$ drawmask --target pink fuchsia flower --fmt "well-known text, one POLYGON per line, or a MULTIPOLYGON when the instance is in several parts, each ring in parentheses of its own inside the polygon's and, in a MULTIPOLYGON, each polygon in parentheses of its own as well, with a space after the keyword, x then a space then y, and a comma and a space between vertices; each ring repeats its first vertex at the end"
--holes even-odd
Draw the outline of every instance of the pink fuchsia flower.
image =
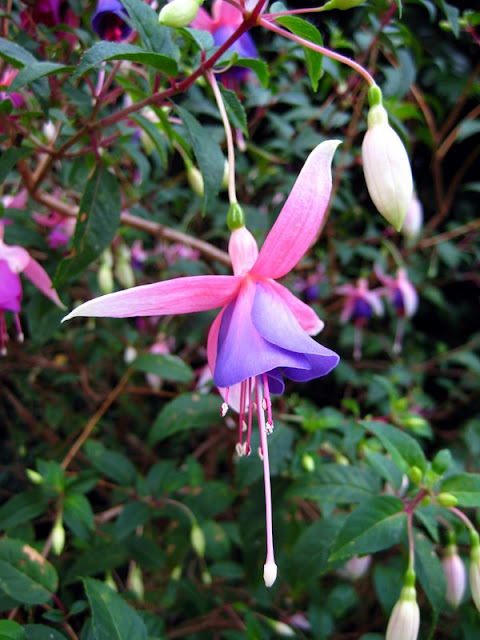
POLYGON ((79 316, 123 317, 179 314, 222 307, 209 332, 207 354, 214 381, 224 397, 221 414, 226 415, 229 400, 240 415, 238 453, 247 456, 250 452, 250 438, 253 412, 257 411, 264 469, 267 530, 267 556, 264 568, 264 581, 270 587, 276 579, 277 568, 274 560, 271 498, 267 438, 273 427, 270 393, 283 393, 284 387, 283 376, 296 381, 307 381, 327 374, 338 364, 339 356, 310 338, 324 326, 315 312, 276 281, 293 269, 316 238, 329 200, 332 186, 331 163, 338 141, 328 141, 321 144, 309 155, 281 212, 259 252, 254 237, 244 226, 242 210, 236 204, 238 217, 229 220, 232 232, 229 247, 234 276, 204 276, 184 277, 114 293, 87 302, 73 310, 64 320, 79 316))
POLYGON ((378 278, 383 285, 382 291, 390 301, 394 307, 399 318, 396 335, 393 348, 394 353, 400 353, 402 349, 405 319, 411 317, 416 313, 418 306, 418 294, 410 281, 406 270, 402 268, 398 270, 395 278, 385 275, 382 271, 380 267, 376 264, 375 271, 378 278))
POLYGON ((68 243, 74 232, 76 222, 76 218, 63 216, 57 212, 52 212, 46 215, 35 213, 33 214, 33 218, 37 223, 50 229, 48 236, 48 246, 51 248, 56 249, 60 247, 65 247, 68 243))
MULTIPOLYGON (((214 0, 212 6, 212 15, 210 16, 207 11, 200 7, 196 18, 190 23, 192 27, 210 32, 212 34, 215 45, 220 46, 226 42, 243 22, 243 14, 236 8, 225 0, 214 0)), ((257 49, 251 36, 248 32, 244 32, 227 50, 231 53, 236 52, 240 58, 258 58, 257 49)), ((246 79, 251 72, 248 68, 234 66, 226 70, 222 77, 224 85, 234 87, 246 79)))
POLYGON ((379 292, 369 290, 368 285, 368 281, 364 278, 359 278, 356 285, 347 284, 339 287, 334 291, 339 294, 345 296, 345 300, 342 312, 340 318, 340 323, 345 324, 353 317, 354 321, 355 334, 354 345, 354 359, 359 360, 362 355, 362 331, 368 320, 374 315, 379 316, 383 315, 383 306, 379 292))
POLYGON ((18 108, 22 106, 23 102, 23 97, 21 93, 15 92, 9 93, 8 89, 18 73, 18 69, 14 69, 8 66, 3 72, 0 78, 0 100, 3 101, 7 99, 11 101, 13 107, 18 108))
MULTIPOLYGON (((73 11, 66 0, 38 0, 30 4, 34 5, 22 11, 20 17, 23 28, 34 32, 38 24, 42 24, 49 28, 53 28, 59 25, 67 25, 72 28, 78 27, 80 22, 79 18, 73 11)), ((67 41, 69 48, 73 49, 77 41, 76 35, 70 32, 57 31, 59 37, 67 41)))
POLYGON ((6 355, 5 343, 8 337, 4 312, 14 312, 18 341, 23 342, 23 334, 19 319, 19 314, 21 307, 22 289, 19 274, 23 273, 41 292, 59 306, 64 308, 56 292, 52 287, 51 281, 48 275, 38 262, 34 260, 23 247, 12 245, 7 245, 3 240, 3 225, 0 223, 0 355, 6 355))
POLYGON ((91 20, 91 25, 94 32, 102 39, 110 41, 119 42, 128 38, 132 30, 125 20, 128 16, 128 12, 119 0, 98 0, 97 6, 91 20))

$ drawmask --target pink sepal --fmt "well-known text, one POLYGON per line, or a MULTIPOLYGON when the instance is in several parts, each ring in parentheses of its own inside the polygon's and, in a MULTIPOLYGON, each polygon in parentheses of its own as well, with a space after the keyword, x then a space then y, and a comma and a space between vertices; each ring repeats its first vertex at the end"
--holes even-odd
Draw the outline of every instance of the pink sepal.
POLYGON ((222 307, 229 303, 236 293, 242 281, 240 276, 191 276, 135 287, 96 298, 82 304, 65 317, 63 321, 79 316, 114 317, 120 318, 125 317, 169 315, 202 311, 222 307))
POLYGON ((331 163, 339 141, 332 140, 321 143, 309 155, 297 179, 291 192, 261 249, 257 260, 252 269, 252 274, 261 277, 280 278, 290 271, 300 260, 314 241, 320 228, 329 200, 332 186, 331 163))
POLYGON ((237 27, 243 22, 243 16, 241 12, 228 2, 224 0, 214 0, 212 7, 212 14, 215 27, 221 25, 237 27))
POLYGON ((61 308, 65 308, 65 307, 59 298, 56 290, 52 288, 52 283, 50 278, 47 273, 37 261, 30 257, 28 265, 24 268, 23 273, 45 296, 52 300, 55 304, 61 308))
POLYGON ((11 271, 15 273, 20 273, 25 270, 31 258, 28 252, 22 247, 14 245, 7 245, 0 240, 0 259, 6 261, 11 271))

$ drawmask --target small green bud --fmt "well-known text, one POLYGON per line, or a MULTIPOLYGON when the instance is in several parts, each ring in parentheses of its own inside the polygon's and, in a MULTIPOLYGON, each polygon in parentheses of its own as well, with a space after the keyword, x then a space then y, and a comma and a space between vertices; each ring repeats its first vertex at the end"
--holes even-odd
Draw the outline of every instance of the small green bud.
POLYGON ((195 523, 192 527, 190 535, 190 539, 192 546, 199 557, 204 557, 206 544, 204 534, 201 528, 195 523))
POLYGON ((422 482, 423 478, 423 473, 420 468, 416 466, 412 466, 410 470, 410 478, 412 482, 416 484, 420 484, 422 482))
POLYGON ((315 461, 313 457, 309 454, 306 453, 302 455, 302 457, 301 462, 302 466, 306 471, 310 473, 314 471, 315 469, 315 461))
POLYGON ((142 571, 140 567, 135 563, 129 573, 129 588, 137 597, 139 601, 143 601, 144 597, 144 587, 142 571))
POLYGON ((432 462, 432 468, 438 475, 442 475, 451 465, 452 457, 451 452, 447 449, 443 449, 438 451, 434 458, 432 462))
POLYGON ((107 294, 112 292, 114 288, 113 274, 112 269, 106 262, 102 262, 99 268, 97 276, 98 283, 99 287, 103 294, 107 294))
POLYGON ((439 504, 444 507, 454 507, 458 504, 458 500, 453 494, 445 492, 442 492, 438 494, 437 499, 438 504, 439 504))
POLYGON ((117 279, 124 288, 132 288, 135 284, 135 276, 130 262, 123 258, 120 258, 117 262, 115 269, 115 275, 117 279))
POLYGON ((173 1, 164 5, 159 14, 159 23, 164 26, 175 28, 187 27, 196 17, 201 3, 194 0, 171 0, 173 1))
POLYGON ((212 577, 210 573, 206 568, 202 573, 201 577, 202 579, 202 583, 207 586, 210 586, 212 583, 212 577))
POLYGON ((31 469, 26 469, 26 474, 28 478, 33 484, 40 485, 44 484, 44 480, 43 476, 36 471, 31 469))
POLYGON ((176 582, 180 580, 182 573, 182 568, 180 565, 176 565, 178 566, 175 566, 170 575, 171 579, 176 582))
POLYGON ((187 178, 191 188, 198 196, 203 198, 204 194, 204 182, 203 177, 199 169, 192 165, 187 166, 187 178))
POLYGON ((430 495, 427 495, 422 498, 421 503, 420 501, 421 506, 429 506, 431 503, 431 499, 430 495))
POLYGON ((239 202, 235 202, 230 205, 229 211, 227 215, 227 225, 230 231, 232 232, 237 229, 241 228, 245 226, 245 215, 242 208, 238 203, 239 202))
POLYGON ((52 548, 53 552, 57 555, 61 554, 64 548, 65 544, 65 530, 63 524, 62 518, 61 516, 57 518, 52 531, 52 548))

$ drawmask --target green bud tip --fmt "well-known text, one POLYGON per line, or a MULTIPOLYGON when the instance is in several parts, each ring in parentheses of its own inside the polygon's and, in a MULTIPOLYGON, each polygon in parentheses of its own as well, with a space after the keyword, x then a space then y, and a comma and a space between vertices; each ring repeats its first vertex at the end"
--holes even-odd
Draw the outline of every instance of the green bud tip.
POLYGON ((370 107, 378 106, 382 106, 383 103, 382 92, 379 86, 375 84, 369 88, 368 93, 368 99, 370 107))
POLYGON ((480 537, 477 531, 473 529, 469 530, 471 546, 474 547, 480 547, 480 537))
POLYGON ((237 202, 233 202, 235 203, 231 203, 229 211, 227 215, 227 226, 232 233, 235 230, 245 226, 245 215, 241 207, 237 202))

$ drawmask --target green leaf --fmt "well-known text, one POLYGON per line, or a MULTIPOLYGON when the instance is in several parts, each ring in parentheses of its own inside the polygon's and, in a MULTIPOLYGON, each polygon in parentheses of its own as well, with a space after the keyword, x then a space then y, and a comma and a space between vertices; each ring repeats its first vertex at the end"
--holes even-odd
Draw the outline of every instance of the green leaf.
POLYGON ((63 513, 66 525, 79 537, 87 541, 94 529, 94 516, 92 508, 87 498, 82 493, 70 493, 65 499, 63 505, 64 509, 63 513))
POLYGON ((136 470, 134 466, 126 456, 116 451, 107 450, 100 442, 89 440, 84 445, 87 457, 95 467, 120 485, 127 486, 134 484, 136 479, 136 470))
POLYGON ((0 530, 7 530, 10 528, 15 527, 26 522, 31 522, 46 511, 48 504, 48 498, 39 490, 31 490, 17 495, 11 498, 0 507, 0 530))
POLYGON ((321 519, 312 524, 303 532, 294 545, 291 556, 291 566, 290 570, 298 581, 306 583, 317 578, 325 570, 330 552, 334 541, 343 523, 344 518, 340 516, 329 516, 331 517, 321 519))
POLYGON ((112 544, 110 540, 108 543, 102 543, 76 556, 76 560, 63 578, 62 585, 73 583, 86 576, 103 574, 104 572, 112 570, 125 565, 128 561, 129 556, 126 548, 123 543, 119 542, 112 544))
POLYGON ((402 480, 402 473, 392 460, 386 456, 366 448, 365 451, 365 456, 368 464, 388 482, 390 483, 392 487, 396 489, 400 488, 402 480))
POLYGON ((441 484, 440 491, 453 494, 457 498, 459 506, 468 507, 476 507, 480 506, 480 474, 468 473, 459 473, 447 477, 441 484))
POLYGON ((65 65, 52 62, 37 62, 35 61, 21 69, 11 84, 9 91, 15 91, 26 85, 31 83, 41 78, 62 72, 69 72, 76 68, 70 65, 65 65))
POLYGON ((8 620, 2 620, 0 623, 0 640, 28 640, 24 630, 21 625, 14 621, 8 620))
POLYGON ((10 147, 1 153, 0 160, 0 183, 3 183, 6 179, 9 173, 18 161, 23 159, 31 154, 32 150, 21 148, 10 147))
POLYGON ((194 28, 184 27, 177 30, 192 41, 202 50, 206 52, 213 48, 215 45, 213 37, 210 33, 204 30, 196 29, 194 28))
POLYGON ((104 61, 115 60, 127 60, 150 66, 171 76, 176 76, 178 72, 177 62, 169 57, 155 52, 147 51, 135 45, 103 41, 96 44, 85 52, 73 76, 73 80, 76 80, 104 61))
POLYGON ((87 577, 84 582, 86 592, 92 611, 92 623, 95 640, 147 640, 147 632, 143 621, 133 608, 120 596, 104 583, 87 577))
POLYGON ((32 64, 36 62, 36 58, 29 52, 19 45, 9 40, 0 37, 0 57, 12 65, 17 68, 32 64))
POLYGON ((143 0, 122 0, 122 3, 127 10, 129 15, 129 20, 134 28, 140 35, 143 45, 148 49, 157 53, 161 53, 170 57, 176 57, 178 54, 178 48, 172 41, 171 35, 173 31, 166 27, 160 26, 158 22, 158 14, 143 0))
POLYGON ((445 0, 439 0, 440 6, 444 12, 450 26, 456 38, 458 38, 460 33, 459 18, 459 13, 460 13, 458 8, 445 2, 445 0))
POLYGON ((150 373, 170 381, 179 382, 191 382, 194 377, 194 373, 190 366, 177 356, 168 354, 161 354, 146 353, 138 355, 132 364, 132 367, 146 373, 150 373))
POLYGON ((221 398, 208 394, 204 395, 197 393, 187 393, 179 396, 165 406, 158 415, 154 423, 149 436, 149 444, 155 444, 177 433, 194 429, 198 429, 208 427, 219 421, 221 398))
POLYGON ((27 640, 64 640, 67 638, 62 634, 53 628, 40 624, 31 624, 29 625, 25 625, 24 630, 25 628, 26 636, 27 640))
POLYGON ((403 510, 403 503, 400 499, 393 496, 381 495, 368 500, 357 507, 347 518, 335 541, 330 560, 334 562, 340 560, 346 560, 356 554, 361 554, 373 553, 392 546, 399 542, 405 530, 407 517, 403 510))
POLYGON ((8 595, 21 603, 30 604, 43 604, 49 601, 58 588, 58 578, 57 573, 53 566, 32 547, 22 541, 3 537, 0 541, 0 588, 8 595))
POLYGON ((175 107, 188 133, 196 159, 203 177, 204 185, 204 194, 202 212, 203 214, 212 203, 220 188, 223 177, 225 158, 218 144, 212 139, 211 135, 198 121, 190 112, 180 106, 175 107))
MULTIPOLYGON (((285 27, 294 34, 317 45, 323 46, 323 40, 321 34, 315 26, 303 19, 295 16, 283 16, 276 19, 278 23, 285 27)), ((323 55, 307 47, 304 47, 305 56, 309 75, 312 85, 314 91, 317 91, 319 82, 322 72, 322 61, 323 55)))
POLYGON ((317 500, 323 503, 343 504, 361 502, 375 495, 379 488, 379 480, 377 476, 368 470, 333 463, 323 465, 303 479, 298 480, 287 495, 312 500, 317 500))
POLYGON ((417 466, 423 473, 426 468, 426 459, 422 449, 418 442, 411 436, 397 428, 381 422, 364 420, 359 423, 369 431, 377 436, 396 464, 401 471, 408 474, 412 466, 417 466))
POLYGON ((54 280, 54 286, 58 287, 79 274, 109 246, 117 230, 120 221, 121 203, 120 189, 116 177, 100 166, 96 168, 94 173, 87 183, 80 207, 73 239, 73 252, 59 264, 54 280))
POLYGON ((226 109, 230 121, 233 126, 234 127, 241 130, 245 135, 248 135, 247 120, 245 110, 236 93, 223 87, 223 85, 219 84, 220 89, 226 109))
POLYGON ((445 609, 446 580, 442 565, 431 541, 422 532, 414 531, 415 555, 415 571, 420 582, 436 614, 445 609))
POLYGON ((238 58, 235 62, 235 66, 239 66, 248 68, 252 70, 256 75, 261 84, 265 88, 267 88, 269 84, 269 68, 266 62, 262 60, 250 58, 238 58))
POLYGON ((151 139, 157 150, 165 167, 167 165, 168 157, 167 153, 168 147, 164 138, 161 134, 156 124, 140 114, 134 114, 129 117, 142 128, 151 139))
POLYGON ((141 502, 133 502, 126 505, 125 506, 115 524, 114 534, 115 540, 122 540, 135 530, 138 526, 143 525, 151 519, 155 514, 154 510, 147 505, 141 502))

